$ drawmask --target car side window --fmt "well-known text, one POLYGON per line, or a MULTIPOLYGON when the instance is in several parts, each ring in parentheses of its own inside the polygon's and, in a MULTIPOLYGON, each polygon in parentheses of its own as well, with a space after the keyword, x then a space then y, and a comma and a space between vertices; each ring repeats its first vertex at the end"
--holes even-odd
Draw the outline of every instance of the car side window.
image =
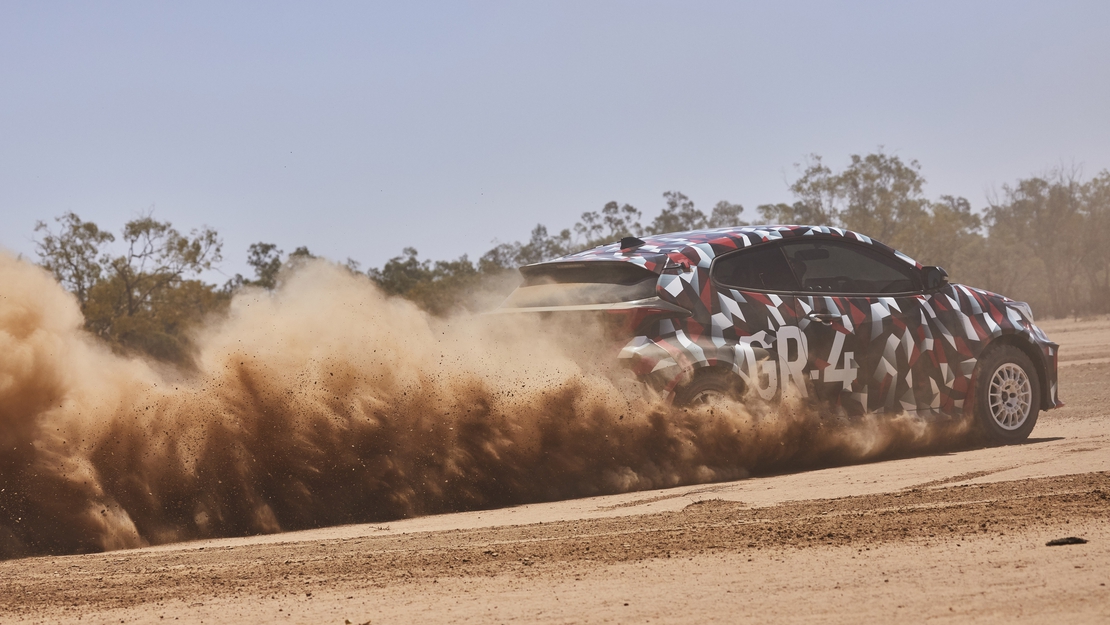
POLYGON ((758 246, 752 249, 738 252, 718 258, 712 266, 712 274, 715 280, 722 285, 736 288, 778 291, 796 291, 800 289, 783 253, 780 245, 771 244, 758 246))
POLYGON ((861 245, 837 241, 817 240, 786 243, 783 247, 783 251, 801 286, 801 291, 816 292, 877 294, 914 292, 921 290, 921 281, 917 271, 899 259, 886 257, 879 252, 865 248, 861 245))

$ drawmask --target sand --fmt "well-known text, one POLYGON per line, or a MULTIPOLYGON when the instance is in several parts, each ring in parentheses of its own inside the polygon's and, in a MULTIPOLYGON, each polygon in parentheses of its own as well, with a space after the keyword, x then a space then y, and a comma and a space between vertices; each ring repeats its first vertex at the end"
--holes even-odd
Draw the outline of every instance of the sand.
POLYGON ((331 623, 486 622, 889 622, 1110 622, 1110 348, 1110 319, 1045 322, 1046 332, 1063 345, 1060 390, 1067 407, 1043 414, 1028 443, 1004 447, 972 447, 943 453, 712 484, 319 530, 175 544, 90 555, 29 558, 0 562, 0 621, 7 623, 232 622, 331 623), (1045 546, 1050 539, 1081 536, 1086 544, 1045 546))

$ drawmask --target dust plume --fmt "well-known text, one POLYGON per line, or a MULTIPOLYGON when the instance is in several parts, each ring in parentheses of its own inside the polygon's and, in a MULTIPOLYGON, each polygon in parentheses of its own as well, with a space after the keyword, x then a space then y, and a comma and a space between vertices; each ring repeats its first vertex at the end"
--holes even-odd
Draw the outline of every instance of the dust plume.
POLYGON ((869 416, 845 424, 792 399, 776 405, 730 404, 687 410, 672 408, 611 363, 615 352, 587 328, 559 331, 521 318, 465 316, 446 321, 431 318, 405 300, 386 297, 367 280, 321 261, 304 266, 273 293, 248 289, 236 296, 226 317, 205 322, 198 335, 197 371, 184 373, 111 353, 83 330, 78 304, 41 269, 0 252, 0 557, 104 550, 206 537, 244 535, 741 478, 755 472, 871 459, 887 453, 922 449, 951 434, 942 427, 906 416, 869 416))

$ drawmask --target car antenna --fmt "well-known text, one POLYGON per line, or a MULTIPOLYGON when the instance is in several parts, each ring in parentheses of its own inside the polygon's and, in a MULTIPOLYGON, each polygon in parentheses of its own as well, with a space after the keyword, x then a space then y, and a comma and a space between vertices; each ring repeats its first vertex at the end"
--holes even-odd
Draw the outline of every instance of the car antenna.
POLYGON ((629 251, 645 244, 645 242, 637 237, 629 236, 621 239, 619 243, 621 252, 629 251))

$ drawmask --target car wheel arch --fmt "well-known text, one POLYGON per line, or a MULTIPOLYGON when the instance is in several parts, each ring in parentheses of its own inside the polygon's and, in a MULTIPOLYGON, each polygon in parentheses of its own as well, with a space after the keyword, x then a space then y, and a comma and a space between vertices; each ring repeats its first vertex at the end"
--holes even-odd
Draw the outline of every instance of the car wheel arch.
MULTIPOLYGON (((1029 334, 1025 332, 1010 332, 1005 333, 989 342, 979 355, 977 361, 981 363, 990 352, 1003 346, 1011 346, 1020 350, 1030 359, 1036 372, 1037 380, 1041 390, 1040 409, 1049 409, 1054 406, 1048 392, 1048 378, 1043 355, 1029 339, 1029 334)), ((973 379, 977 379, 981 368, 977 362, 973 379)), ((970 392, 974 392, 973 388, 970 392)))

